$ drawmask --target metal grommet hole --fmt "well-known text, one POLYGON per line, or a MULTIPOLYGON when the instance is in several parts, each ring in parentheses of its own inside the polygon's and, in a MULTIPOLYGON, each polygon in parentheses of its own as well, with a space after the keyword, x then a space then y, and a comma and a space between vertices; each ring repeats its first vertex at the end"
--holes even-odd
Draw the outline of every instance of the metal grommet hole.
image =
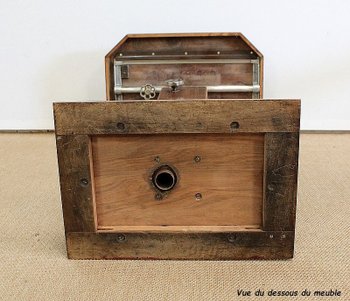
POLYGON ((163 165, 158 168, 153 172, 152 177, 152 182, 155 187, 160 191, 162 192, 169 191, 174 188, 177 182, 177 176, 174 170, 168 165, 163 165))

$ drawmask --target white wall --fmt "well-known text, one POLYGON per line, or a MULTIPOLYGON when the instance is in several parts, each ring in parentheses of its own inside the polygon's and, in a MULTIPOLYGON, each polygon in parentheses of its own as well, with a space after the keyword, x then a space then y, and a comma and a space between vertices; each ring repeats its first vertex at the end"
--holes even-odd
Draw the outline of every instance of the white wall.
POLYGON ((133 0, 121 1, 72 0, 66 1, 40 0, 36 1, 0 0, 0 129, 40 129, 53 128, 52 101, 70 101, 101 100, 105 98, 104 68, 104 56, 126 33, 238 31, 244 33, 265 56, 265 98, 302 98, 302 129, 350 129, 350 99, 349 95, 350 75, 350 2, 333 0, 305 1, 229 1, 181 0, 171 1, 161 0, 137 1, 133 0))

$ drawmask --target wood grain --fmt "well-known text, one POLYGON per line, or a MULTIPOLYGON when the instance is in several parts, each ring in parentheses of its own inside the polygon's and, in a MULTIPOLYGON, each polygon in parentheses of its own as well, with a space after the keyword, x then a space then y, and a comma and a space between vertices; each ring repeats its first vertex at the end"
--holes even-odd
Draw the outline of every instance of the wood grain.
POLYGON ((88 136, 84 135, 79 135, 75 136, 57 136, 56 140, 59 168, 61 190, 62 206, 64 218, 65 232, 90 231, 95 231, 95 216, 93 202, 93 187, 92 183, 93 177, 91 173, 90 158, 90 140, 88 136))
POLYGON ((163 88, 159 94, 158 99, 161 100, 166 100, 164 99, 171 100, 176 100, 197 99, 204 99, 208 98, 207 88, 205 87, 191 87, 184 86, 179 90, 180 91, 172 92, 170 88, 163 88))
POLYGON ((267 231, 278 231, 282 230, 291 231, 295 228, 296 204, 297 198, 298 162, 299 144, 299 133, 267 133, 265 137, 264 190, 264 216, 263 229, 267 231))
POLYGON ((179 101, 145 101, 111 102, 69 103, 54 103, 54 107, 56 122, 56 134, 61 135, 72 135, 85 134, 89 135, 108 134, 149 134, 172 133, 253 133, 276 132, 299 132, 300 100, 267 100, 263 101, 241 100, 181 100, 179 101), (239 128, 230 128, 231 122, 239 122, 239 128), (125 126, 121 130, 120 122, 125 126))
POLYGON ((283 259, 288 259, 293 257, 294 232, 237 232, 232 234, 228 233, 178 233, 174 234, 150 233, 130 233, 126 234, 116 233, 69 233, 67 237, 68 255, 70 259, 149 259, 196 260, 239 260, 256 259, 260 260, 283 259))
POLYGON ((150 61, 150 64, 134 65, 129 65, 129 78, 123 80, 123 84, 125 87, 130 86, 142 86, 146 83, 149 83, 155 86, 165 86, 167 80, 175 78, 182 78, 186 86, 201 86, 226 85, 252 85, 252 63, 238 64, 170 64, 168 65, 164 64, 160 65, 154 64, 150 61))
POLYGON ((210 34, 180 34, 176 35, 172 34, 160 34, 156 35, 152 34, 148 35, 127 35, 123 42, 119 44, 107 54, 107 57, 117 57, 122 59, 125 56, 134 56, 143 53, 150 55, 153 52, 158 55, 171 54, 183 54, 185 51, 189 54, 216 54, 218 50, 223 53, 240 54, 244 54, 246 58, 252 58, 252 54, 249 52, 253 50, 253 55, 257 56, 257 53, 244 41, 239 33, 229 34, 224 35, 220 33, 214 33, 210 34), (119 53, 123 53, 123 57, 119 57, 119 53))
MULTIPOLYGON (((205 100, 179 101, 84 103, 60 103, 54 105, 57 145, 60 173, 62 200, 67 242, 68 257, 78 259, 201 259, 218 260, 241 259, 285 259, 293 257, 296 202, 300 101, 287 101, 273 100, 260 102, 247 100, 209 101, 205 100), (215 225, 175 226, 165 227, 161 225, 117 225, 110 228, 103 226, 96 230, 98 215, 94 210, 96 202, 93 180, 101 176, 92 164, 96 160, 91 155, 93 149, 96 156, 95 146, 89 143, 91 135, 95 139, 107 139, 120 141, 125 137, 136 140, 142 137, 201 136, 228 136, 230 140, 241 139, 244 132, 254 137, 253 133, 265 133, 262 205, 263 215, 259 225, 215 225), (87 179, 86 185, 81 179, 87 179)), ((119 150, 113 147, 103 149, 113 155, 109 167, 106 161, 103 173, 113 177, 114 152, 119 150)), ((236 153, 232 151, 227 155, 224 150, 216 149, 218 160, 223 161, 236 153)), ((237 163, 233 164, 219 169, 234 171, 234 167, 241 166, 248 173, 247 163, 237 163)), ((240 150, 240 159, 250 154, 246 147, 240 150)), ((184 151, 180 161, 186 159, 193 149, 189 147, 190 151, 184 151)), ((147 153, 148 147, 133 148, 139 153, 147 153)), ((184 146, 179 142, 174 144, 172 149, 180 149, 184 146)), ((136 166, 143 160, 141 155, 140 161, 132 161, 130 166, 136 166)), ((240 187, 242 179, 238 179, 233 187, 240 187)), ((132 151, 124 155, 129 158, 134 155, 132 151)), ((254 138, 253 146, 261 145, 254 138)), ((218 183, 228 187, 227 183, 218 183)), ((245 144, 239 143, 238 148, 245 144)), ((113 208, 114 198, 111 202, 113 208)))
POLYGON ((259 134, 251 135, 196 135, 188 134, 186 135, 158 135, 100 136, 92 137, 92 149, 95 180, 96 204, 98 227, 131 226, 200 226, 253 225, 257 227, 261 225, 262 215, 262 199, 264 136, 259 134), (177 169, 178 177, 178 182, 173 190, 161 201, 155 200, 155 191, 152 187, 150 180, 153 169, 164 164, 169 164, 177 169), (195 197, 196 193, 202 193, 202 198, 199 202, 195 197), (201 162, 194 162, 194 156, 201 156, 201 162), (159 164, 153 160, 157 157, 161 158, 159 164))

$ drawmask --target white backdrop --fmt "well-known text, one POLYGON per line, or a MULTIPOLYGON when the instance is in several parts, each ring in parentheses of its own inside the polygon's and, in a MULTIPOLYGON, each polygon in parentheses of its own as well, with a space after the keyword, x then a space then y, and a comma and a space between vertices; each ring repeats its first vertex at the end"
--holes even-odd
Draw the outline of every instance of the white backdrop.
POLYGON ((126 33, 177 32, 201 32, 240 31, 265 55, 265 98, 302 98, 302 129, 337 130, 350 130, 350 99, 348 90, 350 85, 350 2, 345 0, 291 1, 229 1, 219 0, 213 1, 197 0, 191 1, 179 0, 173 1, 159 0, 137 1, 133 0, 121 1, 72 0, 66 1, 40 0, 34 1, 0 0, 0 129, 53 129, 52 101, 105 100, 104 65, 104 56, 126 33))

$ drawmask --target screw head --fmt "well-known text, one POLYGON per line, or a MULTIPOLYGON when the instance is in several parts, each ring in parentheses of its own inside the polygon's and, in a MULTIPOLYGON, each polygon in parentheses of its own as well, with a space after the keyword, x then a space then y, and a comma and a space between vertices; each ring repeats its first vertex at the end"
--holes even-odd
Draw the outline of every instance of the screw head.
POLYGON ((88 179, 84 178, 83 177, 80 181, 80 185, 83 187, 84 187, 88 186, 89 182, 88 179))
POLYGON ((233 130, 238 129, 240 127, 239 122, 234 121, 230 124, 230 128, 233 130))
POLYGON ((122 122, 118 122, 116 126, 119 131, 124 131, 125 129, 125 124, 122 122))
POLYGON ((202 199, 202 194, 200 193, 196 193, 195 195, 195 199, 199 201, 200 200, 202 199))
POLYGON ((228 241, 232 243, 235 242, 237 237, 235 236, 237 235, 232 234, 228 236, 228 241))
POLYGON ((269 184, 267 187, 268 190, 270 191, 274 191, 274 187, 275 188, 273 184, 269 184))
POLYGON ((155 195, 155 199, 158 200, 162 200, 163 197, 161 193, 156 193, 155 195))
POLYGON ((270 239, 273 239, 274 237, 273 233, 272 235, 271 233, 269 236, 270 239))
POLYGON ((194 157, 194 161, 197 163, 199 163, 201 161, 201 157, 198 155, 194 157))
POLYGON ((160 157, 158 156, 157 155, 154 159, 155 162, 159 163, 160 161, 160 157))
POLYGON ((118 242, 122 242, 126 240, 126 239, 125 235, 121 234, 118 234, 116 238, 116 239, 118 242))

